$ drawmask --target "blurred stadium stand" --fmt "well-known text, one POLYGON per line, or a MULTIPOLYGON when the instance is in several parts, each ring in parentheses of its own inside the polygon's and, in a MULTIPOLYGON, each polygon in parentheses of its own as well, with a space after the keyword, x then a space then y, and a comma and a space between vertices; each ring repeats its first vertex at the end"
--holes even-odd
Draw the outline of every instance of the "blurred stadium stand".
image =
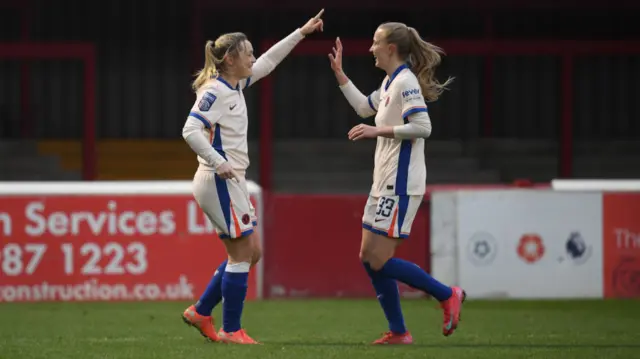
MULTIPOLYGON (((437 43, 473 40, 478 44, 495 40, 557 44, 562 41, 639 44, 640 34, 640 4, 629 1, 583 1, 578 8, 567 1, 512 2, 495 0, 479 3, 463 0, 440 2, 405 1, 403 10, 379 1, 327 2, 281 1, 277 10, 271 2, 241 1, 221 5, 200 0, 155 2, 150 0, 101 2, 73 0, 61 1, 0 2, 0 42, 89 43, 96 45, 96 179, 190 179, 197 166, 194 156, 180 137, 182 125, 194 98, 189 89, 191 75, 201 66, 204 41, 227 31, 245 31, 258 49, 263 42, 285 36, 321 6, 327 7, 325 32, 313 39, 347 38, 369 41, 378 23, 389 20, 403 21, 417 28, 426 39, 437 43), (221 16, 222 11, 238 15, 221 16)), ((458 78, 439 102, 429 106, 435 131, 427 146, 428 182, 433 183, 499 183, 521 178, 543 181, 562 175, 563 118, 562 95, 563 57, 548 54, 487 56, 470 53, 446 56, 438 75, 458 78)), ((352 144, 345 139, 348 129, 359 120, 336 87, 325 56, 299 55, 289 57, 272 75, 271 88, 258 84, 246 93, 250 116, 251 179, 261 180, 260 159, 270 155, 269 169, 274 190, 288 192, 366 192, 370 186, 374 142, 352 144), (266 116, 260 99, 272 90, 272 114, 266 116), (265 155, 259 141, 273 140, 273 152, 265 155), (261 128, 268 116, 273 137, 264 137, 261 128)), ((83 96, 83 63, 74 60, 0 59, 0 180, 66 180, 82 178, 83 96)), ((640 176, 640 57, 635 48, 573 56, 571 81, 570 174, 575 177, 622 178, 640 176)), ((383 76, 366 53, 345 49, 345 70, 363 92, 374 90, 383 76)))

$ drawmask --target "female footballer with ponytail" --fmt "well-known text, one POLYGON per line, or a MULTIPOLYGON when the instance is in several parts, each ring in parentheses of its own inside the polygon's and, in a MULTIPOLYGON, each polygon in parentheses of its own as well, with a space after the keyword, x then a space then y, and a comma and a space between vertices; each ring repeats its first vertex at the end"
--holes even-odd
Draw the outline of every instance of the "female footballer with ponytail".
MULTIPOLYGON (((193 83, 196 98, 182 131, 184 139, 197 155, 200 164, 193 181, 193 190, 196 201, 214 226, 227 251, 228 259, 219 265, 210 283, 197 303, 186 309, 182 316, 184 321, 195 328, 209 340, 241 344, 257 344, 255 340, 247 335, 240 322, 247 290, 249 270, 261 257, 261 248, 254 229, 257 223, 254 209, 250 201, 245 176, 249 163, 247 141, 248 119, 246 103, 242 91, 270 73, 304 37, 314 32, 323 30, 322 10, 320 13, 272 47, 256 60, 253 53, 253 47, 244 34, 238 32, 221 35, 214 41, 207 41, 205 48, 205 64, 193 83), (211 315, 213 308, 223 300, 223 325, 217 334, 211 315)), ((213 270, 209 263, 201 263, 208 270, 213 270)))
POLYGON ((426 170, 424 154, 424 143, 431 133, 431 122, 427 110, 426 102, 436 101, 452 79, 440 84, 435 77, 435 70, 441 61, 442 49, 423 40, 415 29, 401 23, 391 22, 380 25, 375 32, 370 50, 375 57, 375 66, 385 71, 387 75, 379 88, 367 97, 361 93, 345 74, 342 68, 342 45, 338 37, 333 53, 329 55, 331 66, 342 91, 349 103, 362 118, 375 116, 375 126, 360 124, 352 128, 348 134, 349 139, 355 141, 369 138, 377 140, 373 184, 364 210, 360 259, 370 278, 389 325, 389 330, 373 344, 411 344, 413 340, 404 323, 396 280, 423 291, 439 300, 444 313, 443 332, 445 336, 451 335, 457 327, 460 316, 461 307, 466 295, 462 288, 445 286, 413 263, 394 257, 396 248, 409 236, 412 224, 426 189, 426 170))

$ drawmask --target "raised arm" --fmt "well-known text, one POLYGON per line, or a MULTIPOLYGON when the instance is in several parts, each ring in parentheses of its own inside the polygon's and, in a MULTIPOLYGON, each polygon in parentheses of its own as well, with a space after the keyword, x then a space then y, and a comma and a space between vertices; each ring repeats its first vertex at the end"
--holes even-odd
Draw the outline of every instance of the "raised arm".
POLYGON ((360 117, 365 118, 375 115, 377 111, 377 107, 379 103, 379 92, 375 91, 367 97, 353 84, 343 71, 342 64, 342 45, 340 39, 336 38, 336 45, 333 49, 333 54, 329 54, 330 62, 340 88, 343 94, 349 103, 360 117))
POLYGON ((252 68, 253 72, 252 76, 248 78, 245 87, 251 86, 262 78, 270 74, 286 57, 300 41, 313 32, 323 30, 323 20, 321 19, 324 9, 322 9, 316 16, 312 18, 301 28, 297 29, 274 45, 262 55, 258 58, 252 68))
POLYGON ((350 80, 345 84, 340 86, 342 93, 359 116, 363 118, 367 118, 373 116, 377 113, 377 107, 379 103, 379 91, 377 90, 372 93, 368 96, 365 96, 350 80))

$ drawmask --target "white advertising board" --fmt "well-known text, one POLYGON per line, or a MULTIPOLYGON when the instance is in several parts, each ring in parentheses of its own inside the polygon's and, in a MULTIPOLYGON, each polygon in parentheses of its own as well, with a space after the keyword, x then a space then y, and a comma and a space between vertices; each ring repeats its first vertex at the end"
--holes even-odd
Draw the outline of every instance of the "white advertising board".
POLYGON ((431 194, 431 209, 430 222, 431 233, 430 238, 431 274, 440 281, 448 285, 454 285, 458 284, 457 247, 457 192, 453 191, 438 191, 431 194))
POLYGON ((534 190, 509 190, 505 191, 470 191, 457 193, 457 242, 458 284, 462 286, 472 298, 579 298, 590 297, 599 298, 603 297, 602 220, 602 195, 598 193, 574 193, 534 190))

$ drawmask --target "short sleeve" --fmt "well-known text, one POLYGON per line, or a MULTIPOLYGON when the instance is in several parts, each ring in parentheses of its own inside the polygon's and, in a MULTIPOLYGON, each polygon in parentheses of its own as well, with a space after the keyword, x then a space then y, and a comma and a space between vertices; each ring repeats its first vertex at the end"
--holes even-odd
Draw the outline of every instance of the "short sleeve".
POLYGON ((209 87, 204 89, 198 93, 195 103, 189 115, 189 116, 197 119, 202 122, 205 128, 210 129, 213 125, 219 121, 223 114, 224 108, 221 104, 221 100, 213 87, 209 87))
POLYGON ((403 79, 399 87, 401 96, 402 112, 402 118, 407 119, 412 114, 420 112, 427 112, 427 107, 418 82, 414 76, 403 79))

